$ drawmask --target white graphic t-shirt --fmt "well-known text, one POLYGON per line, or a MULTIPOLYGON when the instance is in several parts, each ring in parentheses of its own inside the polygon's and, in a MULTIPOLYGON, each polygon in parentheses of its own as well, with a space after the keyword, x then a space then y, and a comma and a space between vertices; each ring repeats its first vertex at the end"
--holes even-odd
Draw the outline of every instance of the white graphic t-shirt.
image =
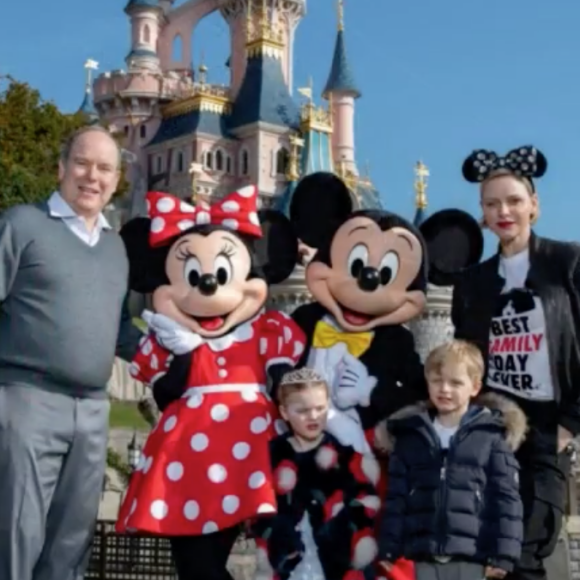
POLYGON ((488 386, 508 393, 514 396, 536 401, 550 401, 554 399, 554 393, 550 369, 548 348, 546 340, 545 317, 540 298, 524 286, 529 268, 529 254, 527 250, 508 258, 500 258, 500 275, 507 280, 498 301, 496 312, 491 322, 489 353, 488 386))

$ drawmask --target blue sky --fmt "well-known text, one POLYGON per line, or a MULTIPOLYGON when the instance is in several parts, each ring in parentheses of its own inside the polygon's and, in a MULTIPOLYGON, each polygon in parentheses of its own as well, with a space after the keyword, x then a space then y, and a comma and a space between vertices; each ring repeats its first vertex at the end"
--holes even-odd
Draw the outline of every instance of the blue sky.
MULTIPOLYGON (((461 207, 479 216, 476 187, 462 181, 460 169, 463 158, 474 148, 483 147, 503 152, 520 144, 536 144, 549 159, 549 172, 538 184, 543 214, 536 230, 541 234, 568 240, 580 238, 577 224, 580 202, 577 197, 580 163, 580 2, 576 0, 487 0, 483 2, 456 0, 345 0, 347 46, 351 65, 363 96, 357 103, 356 124, 357 156, 361 167, 368 162, 373 179, 388 209, 409 216, 413 213, 413 165, 421 158, 431 170, 428 195, 431 211, 446 207, 461 207)), ((82 100, 85 58, 98 60, 101 71, 124 67, 124 58, 129 48, 129 23, 123 11, 124 0, 100 0, 96 2, 60 0, 47 9, 45 1, 7 2, 1 18, 9 24, 0 36, 0 74, 10 74, 33 85, 65 110, 74 111, 82 100)), ((295 84, 305 86, 312 75, 316 92, 320 92, 328 74, 336 30, 335 0, 308 0, 308 14, 298 29, 295 56, 295 84)), ((224 63, 228 55, 227 29, 216 13, 201 23, 194 39, 194 59, 203 51, 211 80, 222 82, 227 79, 224 63)))

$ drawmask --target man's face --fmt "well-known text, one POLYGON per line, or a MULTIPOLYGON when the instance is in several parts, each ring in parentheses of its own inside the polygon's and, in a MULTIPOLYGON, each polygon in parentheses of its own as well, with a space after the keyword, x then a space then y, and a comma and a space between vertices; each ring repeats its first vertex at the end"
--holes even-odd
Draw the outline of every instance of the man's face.
POLYGON ((89 131, 78 136, 73 145, 68 159, 59 163, 60 193, 73 210, 83 217, 95 217, 102 211, 109 202, 117 187, 120 176, 119 157, 118 147, 111 136, 98 131, 89 131))

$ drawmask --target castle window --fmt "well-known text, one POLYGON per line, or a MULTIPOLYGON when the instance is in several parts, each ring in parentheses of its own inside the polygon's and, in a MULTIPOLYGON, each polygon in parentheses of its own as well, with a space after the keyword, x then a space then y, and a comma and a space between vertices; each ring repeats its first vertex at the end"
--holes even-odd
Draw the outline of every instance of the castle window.
POLYGON ((228 155, 226 159, 226 172, 229 174, 233 173, 232 172, 232 160, 231 156, 228 155))
POLYGON ((149 25, 145 24, 143 28, 143 42, 148 44, 149 43, 151 42, 151 38, 150 29, 149 25))
POLYGON ((243 150, 242 152, 241 159, 241 174, 245 176, 249 174, 249 154, 247 150, 243 150))
POLYGON ((146 138, 146 125, 142 124, 140 127, 140 138, 142 139, 146 138))
POLYGON ((287 173, 289 160, 289 153, 287 149, 282 148, 277 152, 276 159, 276 175, 284 175, 287 173))
POLYGON ((216 155, 215 153, 216 169, 219 171, 223 171, 224 165, 224 158, 222 150, 217 150, 216 155))
POLYGON ((160 155, 159 154, 156 158, 156 173, 161 173, 162 169, 162 156, 160 155))
POLYGON ((184 171, 184 157, 183 152, 179 151, 177 157, 177 172, 181 172, 180 173, 184 171))
POLYGON ((213 154, 211 151, 207 151, 204 156, 204 165, 206 169, 213 169, 213 154))

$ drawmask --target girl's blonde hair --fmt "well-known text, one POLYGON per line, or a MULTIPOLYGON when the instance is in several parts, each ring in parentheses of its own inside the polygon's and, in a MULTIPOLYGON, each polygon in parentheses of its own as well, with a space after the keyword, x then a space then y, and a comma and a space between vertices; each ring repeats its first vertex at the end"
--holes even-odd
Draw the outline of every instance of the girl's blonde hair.
POLYGON ((283 405, 290 395, 297 392, 301 392, 309 389, 323 387, 328 394, 329 389, 327 383, 321 375, 312 369, 308 368, 301 368, 301 369, 290 371, 283 376, 277 391, 278 402, 283 405))
MULTIPOLYGON (((540 214, 539 201, 537 194, 529 178, 523 176, 519 176, 508 170, 501 168, 490 173, 490 174, 480 185, 480 193, 483 193, 484 186, 492 180, 498 177, 505 176, 510 176, 524 185, 531 196, 535 196, 538 200, 537 206, 535 212, 530 217, 531 226, 537 223, 540 214)), ((479 224, 482 229, 486 229, 488 227, 483 216, 479 219, 479 224)))

